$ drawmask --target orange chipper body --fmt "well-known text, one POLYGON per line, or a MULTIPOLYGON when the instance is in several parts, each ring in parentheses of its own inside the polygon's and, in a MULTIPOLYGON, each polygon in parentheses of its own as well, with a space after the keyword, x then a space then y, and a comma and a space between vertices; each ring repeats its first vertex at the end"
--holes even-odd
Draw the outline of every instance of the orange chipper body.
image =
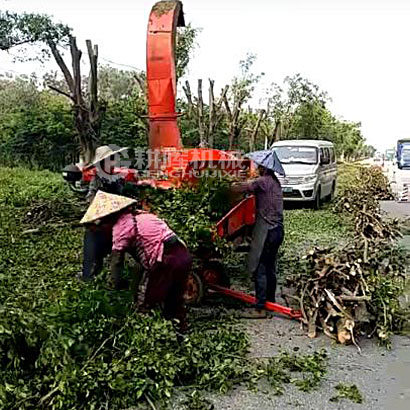
MULTIPOLYGON (((150 185, 160 188, 178 188, 184 182, 195 183, 203 170, 222 170, 226 174, 234 174, 240 177, 248 176, 252 161, 237 156, 232 152, 213 149, 200 148, 184 149, 182 144, 180 132, 177 121, 180 114, 176 112, 176 99, 177 89, 175 57, 176 29, 185 25, 181 1, 160 1, 153 6, 149 18, 147 38, 147 83, 149 134, 150 166, 150 185)), ((256 214, 255 207, 255 198, 250 196, 239 203, 223 218, 216 225, 216 233, 222 237, 232 238, 242 229, 255 223, 256 214)), ((250 303, 254 303, 254 298, 244 293, 219 286, 219 283, 203 278, 204 284, 214 291, 250 303)), ((301 317, 300 312, 268 302, 264 308, 295 318, 301 317)), ((142 183, 135 169, 117 168, 113 171, 122 174, 126 182, 142 183)), ((90 181, 95 174, 95 168, 83 170, 83 177, 84 181, 90 181)))

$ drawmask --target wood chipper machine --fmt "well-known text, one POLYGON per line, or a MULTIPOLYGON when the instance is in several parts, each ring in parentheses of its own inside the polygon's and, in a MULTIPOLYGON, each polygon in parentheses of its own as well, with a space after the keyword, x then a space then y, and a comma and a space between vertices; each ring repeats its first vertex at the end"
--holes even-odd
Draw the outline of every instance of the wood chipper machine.
MULTIPOLYGON (((115 169, 116 173, 121 174, 125 181, 139 185, 144 182, 161 189, 177 189, 187 183, 194 184, 198 182, 204 171, 211 169, 243 179, 250 176, 251 161, 232 152, 205 148, 183 148, 178 122, 180 114, 176 112, 176 100, 177 88, 175 58, 175 45, 177 28, 185 25, 181 1, 160 1, 153 6, 149 18, 147 38, 147 92, 149 131, 148 158, 149 180, 143 180, 137 169, 120 167, 115 169)), ((199 301, 204 289, 220 293, 250 303, 254 303, 254 297, 228 288, 218 265, 204 259, 203 265, 197 274, 192 273, 187 292, 187 300, 199 301)), ((216 225, 217 234, 229 240, 237 237, 244 231, 255 224, 255 198, 250 196, 237 203, 216 225)), ((91 181, 96 172, 96 168, 88 167, 79 170, 70 166, 64 172, 65 179, 72 183, 79 177, 83 184, 91 181)), ((266 308, 294 318, 301 317, 300 312, 272 303, 267 302, 266 308)))

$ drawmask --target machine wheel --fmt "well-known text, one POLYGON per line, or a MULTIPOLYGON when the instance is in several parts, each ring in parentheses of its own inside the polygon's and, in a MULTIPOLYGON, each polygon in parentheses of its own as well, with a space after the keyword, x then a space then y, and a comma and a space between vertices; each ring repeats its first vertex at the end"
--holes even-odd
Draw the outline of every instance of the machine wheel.
POLYGON ((89 189, 88 185, 84 185, 80 186, 75 185, 75 183, 69 183, 69 186, 72 191, 78 194, 85 195, 88 193, 89 189))
POLYGON ((209 284, 213 284, 218 285, 225 287, 230 287, 230 283, 229 278, 225 272, 223 264, 221 262, 214 260, 216 261, 209 261, 205 262, 200 272, 200 275, 205 285, 209 284))
POLYGON ((189 305, 195 305, 200 303, 204 295, 204 285, 200 276, 193 272, 191 272, 188 277, 187 286, 184 296, 185 303, 189 305))
POLYGON ((316 196, 313 202, 313 209, 318 210, 321 208, 322 201, 321 200, 321 187, 319 186, 317 190, 316 196))

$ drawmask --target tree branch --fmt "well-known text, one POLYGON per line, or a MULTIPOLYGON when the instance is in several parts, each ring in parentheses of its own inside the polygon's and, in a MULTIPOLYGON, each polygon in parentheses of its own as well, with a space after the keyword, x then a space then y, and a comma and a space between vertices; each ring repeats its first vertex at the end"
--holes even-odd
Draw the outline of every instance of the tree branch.
POLYGON ((46 85, 52 90, 67 97, 68 98, 72 101, 75 102, 70 94, 69 94, 62 90, 58 89, 58 88, 53 86, 49 84, 46 85))
POLYGON ((229 121, 232 122, 232 112, 229 105, 229 101, 228 101, 226 93, 222 95, 221 98, 223 100, 227 114, 228 118, 229 121))
POLYGON ((70 37, 70 49, 72 57, 73 76, 74 80, 73 87, 73 92, 76 102, 79 106, 83 105, 82 101, 81 78, 81 74, 80 63, 82 52, 78 49, 75 37, 70 37))
POLYGON ((58 51, 57 47, 55 43, 49 40, 48 44, 56 62, 61 70, 64 76, 68 86, 72 94, 74 95, 74 81, 72 76, 59 51, 58 51))
POLYGON ((189 81, 187 79, 185 82, 185 86, 183 86, 183 90, 187 98, 188 104, 188 110, 189 114, 192 114, 193 108, 192 94, 189 81))
POLYGON ((200 147, 205 147, 206 143, 204 134, 203 113, 203 107, 202 86, 202 79, 198 79, 198 101, 197 105, 198 113, 198 125, 200 140, 200 147))
POLYGON ((249 149, 251 152, 254 151, 255 146, 255 142, 258 134, 261 123, 266 112, 263 108, 262 110, 260 110, 257 121, 255 125, 255 127, 252 133, 251 138, 249 142, 249 149))
POLYGON ((214 141, 213 140, 213 134, 215 126, 216 121, 215 114, 214 91, 214 80, 209 79, 209 117, 208 138, 208 147, 213 148, 214 141))
POLYGON ((134 78, 138 84, 140 88, 140 89, 144 96, 146 96, 147 92, 146 88, 146 84, 143 78, 141 78, 140 74, 136 72, 134 72, 133 75, 134 78))

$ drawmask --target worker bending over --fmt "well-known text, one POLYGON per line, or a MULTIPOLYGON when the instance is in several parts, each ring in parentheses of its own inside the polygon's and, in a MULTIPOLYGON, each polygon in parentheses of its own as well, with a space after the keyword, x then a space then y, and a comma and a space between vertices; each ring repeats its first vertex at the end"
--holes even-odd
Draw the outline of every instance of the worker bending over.
POLYGON ((234 184, 233 191, 254 194, 256 198, 256 220, 252 236, 252 240, 248 257, 248 269, 255 281, 256 305, 243 316, 253 318, 263 318, 267 316, 264 306, 267 301, 275 302, 276 285, 277 281, 276 276, 277 257, 279 248, 284 238, 283 215, 283 197, 281 185, 274 172, 284 175, 284 171, 276 154, 272 151, 259 151, 248 155, 258 166, 260 177, 250 182, 234 184))
POLYGON ((140 283, 139 290, 134 296, 134 301, 140 311, 146 312, 158 305, 162 305, 164 314, 167 319, 175 318, 179 320, 179 327, 181 331, 186 330, 186 311, 184 301, 184 295, 188 277, 192 263, 192 258, 185 245, 162 219, 150 213, 131 209, 132 205, 136 204, 136 200, 99 191, 82 220, 83 224, 97 224, 102 228, 111 228, 112 236, 111 276, 115 287, 120 289, 125 252, 130 254, 144 267, 144 273, 140 283))

